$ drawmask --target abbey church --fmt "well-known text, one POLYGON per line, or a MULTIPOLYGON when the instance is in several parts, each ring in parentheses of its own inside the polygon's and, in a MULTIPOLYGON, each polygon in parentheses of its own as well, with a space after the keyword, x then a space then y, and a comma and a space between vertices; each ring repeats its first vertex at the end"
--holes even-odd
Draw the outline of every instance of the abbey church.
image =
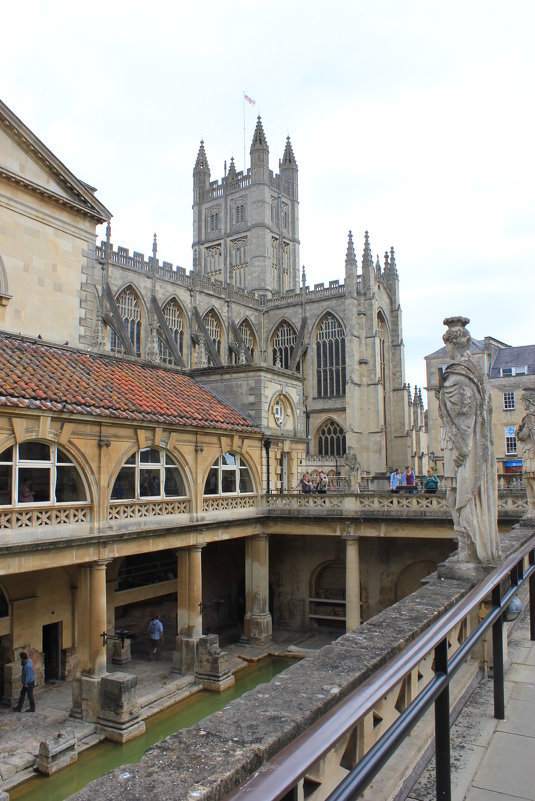
POLYGON ((367 479, 384 479, 390 469, 410 464, 421 474, 426 446, 422 392, 410 390, 405 378, 399 280, 393 248, 379 261, 365 232, 359 258, 350 232, 341 279, 309 287, 299 259, 298 163, 288 137, 275 173, 261 118, 256 121, 247 173, 236 171, 233 159, 221 180, 212 180, 207 147, 201 143, 193 169, 192 269, 177 267, 159 258, 155 236, 151 255, 112 244, 109 212, 92 186, 76 177, 9 108, 0 102, 0 693, 7 704, 18 694, 18 653, 30 650, 40 677, 78 681, 75 713, 93 720, 99 715, 92 688, 112 658, 107 636, 165 602, 171 605, 166 627, 175 636, 173 665, 182 674, 195 669, 197 643, 204 633, 237 623, 249 641, 263 646, 271 640, 272 624, 300 630, 326 624, 350 629, 414 588, 452 546, 450 526, 426 518, 424 533, 366 518, 357 498, 367 479), (327 496, 303 500, 292 492, 302 474, 323 469, 331 479, 327 496), (107 223, 107 239, 95 245, 97 226, 107 223))

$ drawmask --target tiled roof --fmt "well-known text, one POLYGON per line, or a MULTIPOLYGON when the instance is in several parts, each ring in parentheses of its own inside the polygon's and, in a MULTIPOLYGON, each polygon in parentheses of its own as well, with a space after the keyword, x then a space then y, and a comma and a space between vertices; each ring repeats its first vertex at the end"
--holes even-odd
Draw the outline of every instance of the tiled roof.
POLYGON ((535 374, 535 345, 527 345, 523 346, 516 346, 498 350, 494 359, 491 370, 491 377, 498 377, 500 374, 500 369, 514 368, 519 369, 527 368, 527 374, 531 375, 535 374))
POLYGON ((42 410, 172 425, 236 431, 259 431, 254 425, 229 405, 220 400, 189 377, 174 370, 37 342, 0 333, 0 406, 42 410))

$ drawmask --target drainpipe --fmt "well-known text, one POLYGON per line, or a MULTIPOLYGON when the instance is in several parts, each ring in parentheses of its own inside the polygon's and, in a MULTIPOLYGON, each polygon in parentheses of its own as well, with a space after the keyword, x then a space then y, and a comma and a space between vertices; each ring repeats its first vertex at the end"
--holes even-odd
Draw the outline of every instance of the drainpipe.
POLYGON ((270 453, 271 441, 269 438, 264 440, 263 444, 266 452, 266 456, 267 484, 267 494, 270 494, 271 491, 270 486, 270 453))

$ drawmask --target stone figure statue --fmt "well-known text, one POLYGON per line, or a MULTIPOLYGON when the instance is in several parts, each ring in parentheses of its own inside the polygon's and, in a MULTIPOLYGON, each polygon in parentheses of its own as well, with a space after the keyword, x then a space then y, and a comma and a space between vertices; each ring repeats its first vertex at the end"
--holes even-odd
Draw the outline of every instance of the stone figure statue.
POLYGON ((494 562, 500 553, 497 525, 497 474, 492 435, 492 405, 488 378, 473 360, 470 351, 471 337, 466 327, 470 320, 463 317, 451 317, 442 321, 449 327, 443 337, 450 360, 440 377, 437 394, 440 416, 443 423, 445 436, 444 471, 447 494, 459 543, 458 553, 460 561, 476 563, 494 562))
POLYGON ((347 486, 350 491, 359 492, 360 478, 360 472, 361 466, 356 452, 351 445, 349 446, 345 455, 346 475, 346 482, 347 486))
POLYGON ((522 398, 526 413, 517 429, 516 434, 517 438, 522 444, 523 449, 522 454, 522 465, 523 479, 526 490, 528 502, 528 516, 535 516, 535 389, 528 389, 524 391, 522 398))

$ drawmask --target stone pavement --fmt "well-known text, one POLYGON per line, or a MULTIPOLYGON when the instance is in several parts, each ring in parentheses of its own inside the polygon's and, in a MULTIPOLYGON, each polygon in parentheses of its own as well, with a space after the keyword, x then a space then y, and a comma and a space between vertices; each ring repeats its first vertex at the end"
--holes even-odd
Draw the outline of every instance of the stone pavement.
MULTIPOLYGON (((504 721, 496 721, 493 716, 493 679, 484 679, 478 686, 454 724, 451 735, 452 777, 452 801, 535 801, 535 643, 529 640, 529 615, 525 612, 512 634, 509 643, 509 655, 511 663, 506 675, 505 690, 506 705, 504 721)), ((435 775, 433 758, 408 797, 409 801, 435 801, 435 775)))
MULTIPOLYGON (((74 731, 79 752, 101 741, 104 737, 98 733, 95 724, 69 717, 72 701, 71 682, 48 682, 35 692, 36 713, 20 713, 0 705, 0 801, 2 797, 2 791, 6 791, 32 776, 39 752, 40 742, 51 738, 70 729, 74 731)), ((147 644, 133 642, 132 660, 123 666, 109 666, 109 672, 127 672, 138 676, 137 695, 141 708, 141 717, 146 718, 200 690, 201 686, 193 684, 193 676, 180 676, 171 672, 172 662, 172 641, 167 641, 159 659, 152 661, 148 658, 149 649, 147 644)), ((274 642, 269 650, 270 654, 300 656, 320 648, 332 641, 339 634, 333 631, 322 633, 300 633, 279 631, 274 633, 274 642)), ((236 672, 266 655, 266 651, 241 643, 223 646, 231 656, 232 670, 236 672)))

